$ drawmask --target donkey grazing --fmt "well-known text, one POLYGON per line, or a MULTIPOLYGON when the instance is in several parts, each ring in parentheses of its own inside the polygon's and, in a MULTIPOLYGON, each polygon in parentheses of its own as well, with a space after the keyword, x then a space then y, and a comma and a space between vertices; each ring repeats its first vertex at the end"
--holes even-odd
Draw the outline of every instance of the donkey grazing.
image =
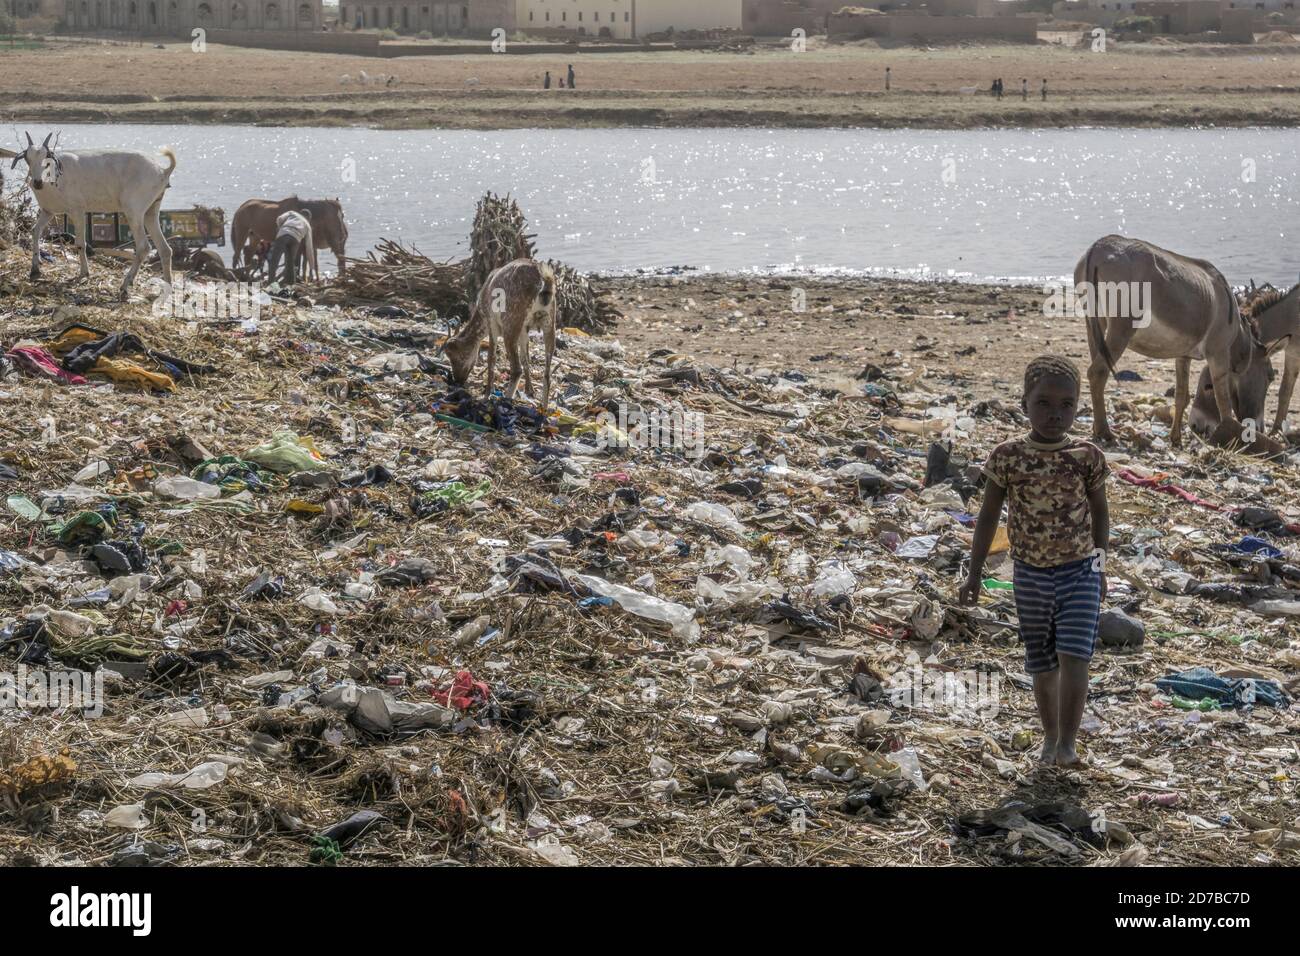
MULTIPOLYGON (((1230 286, 1217 268, 1207 261, 1186 257, 1137 239, 1110 234, 1094 243, 1075 267, 1075 285, 1092 283, 1086 327, 1091 358, 1088 375, 1094 414, 1093 436, 1100 441, 1114 441, 1106 416, 1104 390, 1109 375, 1115 373, 1115 363, 1128 346, 1151 358, 1173 358, 1176 364, 1175 407, 1171 441, 1176 448, 1181 446, 1184 413, 1189 403, 1189 377, 1192 358, 1206 359, 1219 419, 1211 440, 1220 446, 1242 439, 1242 419, 1262 420, 1269 367, 1269 349, 1263 345, 1254 326, 1242 316, 1230 286), (1141 314, 1111 315, 1111 303, 1097 291, 1109 282, 1146 290, 1141 314), (1244 382, 1264 383, 1264 388, 1238 388, 1244 382), (1240 409, 1234 409, 1232 397, 1240 401, 1240 409)), ((1280 348, 1288 340, 1279 340, 1272 348, 1280 348)))
POLYGON ((1277 410, 1271 430, 1272 435, 1280 433, 1284 426, 1300 368, 1300 331, 1300 283, 1284 293, 1278 290, 1265 291, 1247 306, 1249 316, 1258 328, 1259 338, 1273 347, 1269 351, 1277 350, 1277 343, 1285 343, 1285 356, 1277 410))
MULTIPOLYGON (((1283 430, 1300 365, 1300 305, 1300 284, 1286 292, 1269 287, 1257 290, 1253 285, 1238 301, 1247 320, 1254 325, 1259 339, 1267 346, 1270 355, 1280 347, 1285 347, 1285 362, 1277 411, 1269 434, 1276 435, 1283 430)), ((1193 430, 1202 435, 1208 435, 1216 429, 1219 423, 1217 403, 1210 374, 1207 368, 1202 371, 1189 413, 1189 420, 1193 430)), ((1233 407, 1241 418, 1248 418, 1241 408, 1262 408, 1269 387, 1277 375, 1270 362, 1265 377, 1239 378, 1232 394, 1233 407)))
POLYGON ((467 321, 447 342, 445 348, 452 365, 454 381, 463 386, 478 360, 483 329, 486 324, 489 340, 487 375, 487 395, 491 395, 494 383, 496 346, 498 337, 503 338, 511 373, 505 396, 512 398, 522 369, 524 374, 526 393, 533 395, 529 357, 528 328, 537 327, 543 331, 545 347, 544 387, 541 408, 546 409, 549 403, 550 383, 556 331, 556 279, 550 265, 524 258, 512 261, 490 273, 480 290, 467 321))

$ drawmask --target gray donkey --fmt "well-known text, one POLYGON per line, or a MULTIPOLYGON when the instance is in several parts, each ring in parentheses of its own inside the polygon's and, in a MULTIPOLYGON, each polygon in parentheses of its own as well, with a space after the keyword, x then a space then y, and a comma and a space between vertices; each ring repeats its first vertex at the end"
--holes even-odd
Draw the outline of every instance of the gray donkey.
POLYGON ((1230 286, 1216 267, 1208 261, 1182 256, 1141 240, 1112 235, 1096 240, 1075 267, 1076 285, 1090 289, 1086 323, 1091 360, 1088 375, 1094 414, 1093 435, 1098 441, 1114 441, 1107 417, 1104 395, 1106 382, 1120 356, 1129 346, 1147 357, 1175 359, 1176 370, 1174 419, 1171 437, 1174 447, 1181 447, 1184 413, 1189 403, 1189 378, 1192 358, 1206 359, 1219 419, 1211 440, 1220 446, 1241 440, 1244 430, 1238 417, 1263 423, 1265 389, 1238 389, 1243 382, 1268 382, 1270 352, 1285 345, 1289 336, 1267 348, 1260 340, 1258 330, 1242 316, 1230 286), (1241 408, 1233 409, 1233 396, 1238 398, 1241 408))
MULTIPOLYGON (((1248 305, 1248 314, 1259 329, 1259 337, 1263 343, 1285 343, 1285 357, 1277 410, 1271 433, 1276 434, 1281 432, 1288 413, 1300 366, 1300 308, 1300 283, 1284 293, 1272 289, 1248 305)), ((1273 344, 1270 352, 1277 349, 1273 344)))

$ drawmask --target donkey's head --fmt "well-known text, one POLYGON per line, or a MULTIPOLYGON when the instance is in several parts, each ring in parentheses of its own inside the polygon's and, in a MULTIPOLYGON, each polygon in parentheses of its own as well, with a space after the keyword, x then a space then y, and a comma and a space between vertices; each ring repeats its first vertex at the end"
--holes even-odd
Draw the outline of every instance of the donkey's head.
POLYGON ((1268 346, 1257 344, 1250 369, 1246 375, 1239 377, 1236 384, 1238 413, 1239 420, 1250 419, 1262 428, 1268 391, 1276 376, 1276 372, 1270 360, 1271 356, 1277 351, 1286 347, 1291 337, 1288 336, 1268 346))
MULTIPOLYGON (((1287 345, 1292 337, 1288 335, 1268 345, 1261 343, 1252 335, 1249 345, 1249 357, 1241 370, 1234 367, 1231 377, 1231 406, 1237 419, 1242 422, 1253 422, 1258 433, 1262 434, 1265 430, 1264 419, 1268 390, 1276 374, 1270 359, 1273 354, 1287 345)), ((1207 364, 1200 375, 1189 413, 1189 422, 1194 431, 1203 435, 1212 434, 1221 422, 1210 371, 1207 364)))
POLYGON ((453 381, 460 386, 467 382, 479 356, 480 348, 480 337, 477 324, 471 319, 468 327, 459 330, 458 334, 448 339, 445 345, 445 351, 451 365, 453 381))

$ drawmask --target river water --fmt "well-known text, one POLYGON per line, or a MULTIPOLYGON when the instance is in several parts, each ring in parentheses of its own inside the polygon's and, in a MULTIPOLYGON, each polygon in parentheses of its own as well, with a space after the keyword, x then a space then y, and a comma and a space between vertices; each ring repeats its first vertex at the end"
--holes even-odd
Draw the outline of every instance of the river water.
POLYGON ((224 206, 228 217, 249 197, 338 197, 350 223, 349 255, 360 255, 382 237, 399 239, 436 258, 463 256, 476 201, 487 189, 515 196, 536 233, 539 253, 594 272, 689 267, 719 271, 820 271, 992 281, 1038 281, 1067 275, 1092 240, 1114 231, 1214 261, 1234 281, 1295 282, 1300 263, 1292 238, 1300 229, 1300 134, 1292 130, 797 130, 669 129, 429 131, 221 126, 76 125, 61 127, 63 146, 174 147, 180 159, 165 206, 224 206))

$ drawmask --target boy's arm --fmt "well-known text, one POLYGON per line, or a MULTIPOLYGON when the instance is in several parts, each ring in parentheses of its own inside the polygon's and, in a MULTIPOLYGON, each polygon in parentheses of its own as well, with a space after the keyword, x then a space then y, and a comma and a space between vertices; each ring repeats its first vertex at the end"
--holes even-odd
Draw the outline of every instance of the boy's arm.
POLYGON ((971 551, 970 566, 967 580, 960 590, 959 596, 962 604, 973 603, 977 600, 982 584, 982 574, 983 566, 1000 521, 1005 495, 1005 488, 990 480, 985 482, 982 505, 977 519, 971 551))
POLYGON ((1105 578, 1105 555, 1108 547, 1109 537, 1109 511, 1104 481, 1090 492, 1088 498, 1091 518, 1093 541, 1095 551, 1100 551, 1102 556, 1099 569, 1103 578, 1102 594, 1106 593, 1105 578))

